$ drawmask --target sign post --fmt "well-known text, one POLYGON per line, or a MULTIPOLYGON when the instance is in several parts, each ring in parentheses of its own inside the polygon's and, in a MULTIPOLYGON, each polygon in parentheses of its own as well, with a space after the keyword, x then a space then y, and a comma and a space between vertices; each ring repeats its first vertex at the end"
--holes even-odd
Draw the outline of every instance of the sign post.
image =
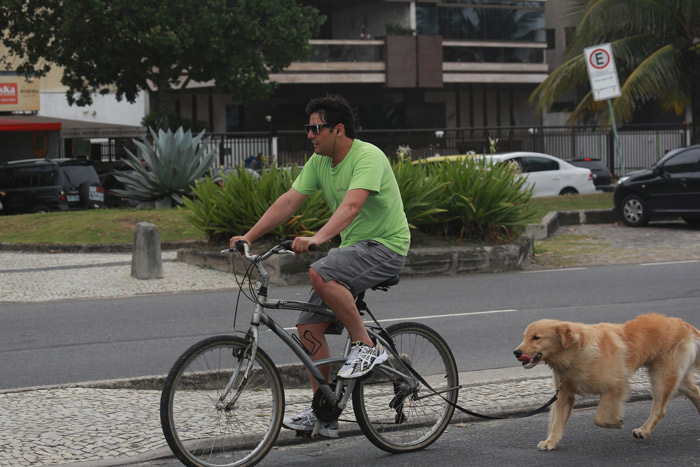
POLYGON ((599 101, 606 100, 610 114, 612 126, 616 144, 616 151, 620 162, 621 174, 625 176, 625 170, 618 137, 614 115, 610 99, 621 96, 621 91, 612 52, 612 48, 609 42, 584 49, 585 59, 594 100, 599 101))

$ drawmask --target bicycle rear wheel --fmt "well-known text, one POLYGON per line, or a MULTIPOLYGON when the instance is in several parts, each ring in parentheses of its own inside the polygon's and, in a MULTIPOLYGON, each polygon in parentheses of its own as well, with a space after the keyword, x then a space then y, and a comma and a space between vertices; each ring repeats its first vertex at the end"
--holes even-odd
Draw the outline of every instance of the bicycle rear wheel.
POLYGON ((458 371, 452 352, 442 337, 429 327, 418 323, 406 323, 391 325, 386 330, 393 340, 397 351, 403 361, 411 365, 418 374, 440 395, 436 395, 422 383, 416 391, 412 391, 406 381, 381 369, 391 367, 404 374, 408 374, 406 367, 393 355, 383 364, 375 368, 369 376, 357 382, 353 395, 353 406, 357 421, 366 437, 379 448, 391 453, 411 452, 425 448, 438 439, 449 424, 454 411, 453 403, 457 403, 458 391, 458 371))
POLYGON ((249 344, 246 340, 233 336, 216 336, 202 341, 189 348, 177 361, 168 374, 161 396, 160 407, 161 426, 168 445, 181 462, 190 467, 237 466, 252 466, 259 462, 271 448, 279 434, 284 412, 284 393, 280 377, 273 362, 262 350, 258 349, 247 382, 242 383, 243 373, 249 362, 249 344), (226 396, 221 397, 237 367, 240 373, 226 396), (242 385, 242 390, 235 404, 231 401, 242 385))

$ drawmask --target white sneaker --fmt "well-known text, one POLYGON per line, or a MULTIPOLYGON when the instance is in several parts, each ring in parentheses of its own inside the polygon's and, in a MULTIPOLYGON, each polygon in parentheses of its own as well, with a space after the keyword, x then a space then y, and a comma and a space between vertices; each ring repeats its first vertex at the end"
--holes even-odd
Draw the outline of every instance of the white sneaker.
POLYGON ((361 342, 353 342, 353 346, 344 365, 340 369, 337 374, 340 377, 347 379, 357 378, 365 375, 371 371, 374 366, 382 363, 387 360, 388 354, 381 344, 377 342, 374 347, 370 347, 361 342))
MULTIPOLYGON (((317 418, 312 409, 312 407, 292 417, 285 417, 283 420, 283 427, 294 430, 299 431, 309 432, 313 431, 317 418)), ((330 422, 321 421, 319 431, 320 435, 331 438, 338 438, 338 421, 330 422)))

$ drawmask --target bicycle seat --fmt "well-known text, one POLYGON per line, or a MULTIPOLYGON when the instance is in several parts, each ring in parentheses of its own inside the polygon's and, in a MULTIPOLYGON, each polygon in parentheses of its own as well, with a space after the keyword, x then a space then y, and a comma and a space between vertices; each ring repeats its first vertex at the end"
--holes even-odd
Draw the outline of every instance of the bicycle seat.
POLYGON ((396 275, 382 282, 371 287, 372 290, 382 289, 386 289, 399 283, 399 277, 400 276, 396 275))

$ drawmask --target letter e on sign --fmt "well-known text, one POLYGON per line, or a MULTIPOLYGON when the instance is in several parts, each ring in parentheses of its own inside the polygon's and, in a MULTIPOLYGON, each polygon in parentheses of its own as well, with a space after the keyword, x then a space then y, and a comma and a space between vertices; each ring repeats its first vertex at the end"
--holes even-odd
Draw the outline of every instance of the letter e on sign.
POLYGON ((613 57, 611 45, 607 43, 584 49, 585 59, 594 100, 599 101, 606 100, 620 96, 621 92, 615 65, 613 57))

